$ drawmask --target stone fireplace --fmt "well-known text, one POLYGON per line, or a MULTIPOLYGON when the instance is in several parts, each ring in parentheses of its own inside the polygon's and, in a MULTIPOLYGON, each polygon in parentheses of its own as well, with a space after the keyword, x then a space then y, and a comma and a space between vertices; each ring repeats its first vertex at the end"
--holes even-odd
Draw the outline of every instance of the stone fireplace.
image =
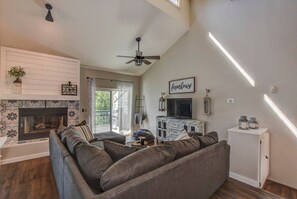
POLYGON ((48 137, 50 130, 57 130, 59 127, 63 126, 67 126, 68 122, 67 115, 68 117, 68 108, 19 108, 19 119, 18 140, 20 141, 24 140, 28 140, 48 137))

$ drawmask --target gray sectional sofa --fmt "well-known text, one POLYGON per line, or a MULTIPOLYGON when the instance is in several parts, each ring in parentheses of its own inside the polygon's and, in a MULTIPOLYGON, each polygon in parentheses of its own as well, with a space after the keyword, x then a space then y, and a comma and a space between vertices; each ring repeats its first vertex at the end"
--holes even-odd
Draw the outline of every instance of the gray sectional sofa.
POLYGON ((71 156, 69 151, 62 142, 59 136, 53 130, 49 137, 50 151, 50 157, 59 194, 61 199, 149 199, 205 199, 209 197, 228 179, 229 171, 229 162, 230 148, 224 140, 217 143, 199 150, 142 175, 113 188, 101 193, 89 186, 78 167, 76 159, 71 156))

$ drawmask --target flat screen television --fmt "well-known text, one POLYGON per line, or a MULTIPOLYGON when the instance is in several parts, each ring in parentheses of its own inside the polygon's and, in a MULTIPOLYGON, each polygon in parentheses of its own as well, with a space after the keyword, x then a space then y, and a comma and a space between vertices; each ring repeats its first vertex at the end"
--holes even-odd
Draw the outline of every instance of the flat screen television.
POLYGON ((182 119, 192 119, 192 98, 170 98, 172 99, 167 99, 167 117, 170 117, 182 119))

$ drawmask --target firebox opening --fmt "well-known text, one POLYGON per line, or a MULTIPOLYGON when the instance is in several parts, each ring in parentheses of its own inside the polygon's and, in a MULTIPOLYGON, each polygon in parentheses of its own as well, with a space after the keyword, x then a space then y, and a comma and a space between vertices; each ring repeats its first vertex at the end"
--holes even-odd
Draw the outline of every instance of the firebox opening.
POLYGON ((59 127, 68 125, 68 117, 67 119, 68 108, 20 108, 19 111, 19 141, 24 140, 34 139, 48 137, 49 135, 50 130, 57 130, 59 127))

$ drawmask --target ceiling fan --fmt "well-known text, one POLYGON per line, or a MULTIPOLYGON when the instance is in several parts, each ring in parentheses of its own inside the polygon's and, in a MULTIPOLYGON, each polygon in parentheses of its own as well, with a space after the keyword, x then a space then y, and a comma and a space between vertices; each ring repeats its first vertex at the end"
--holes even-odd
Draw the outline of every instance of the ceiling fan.
POLYGON ((138 48, 136 52, 136 56, 127 56, 117 55, 117 57, 132 58, 133 58, 133 59, 125 63, 127 64, 131 64, 129 63, 135 62, 135 66, 141 66, 142 64, 143 63, 147 65, 149 65, 152 63, 146 59, 150 59, 159 60, 160 58, 160 56, 145 56, 141 55, 144 53, 141 51, 140 50, 140 44, 141 38, 139 37, 137 37, 136 40, 138 44, 138 48))

